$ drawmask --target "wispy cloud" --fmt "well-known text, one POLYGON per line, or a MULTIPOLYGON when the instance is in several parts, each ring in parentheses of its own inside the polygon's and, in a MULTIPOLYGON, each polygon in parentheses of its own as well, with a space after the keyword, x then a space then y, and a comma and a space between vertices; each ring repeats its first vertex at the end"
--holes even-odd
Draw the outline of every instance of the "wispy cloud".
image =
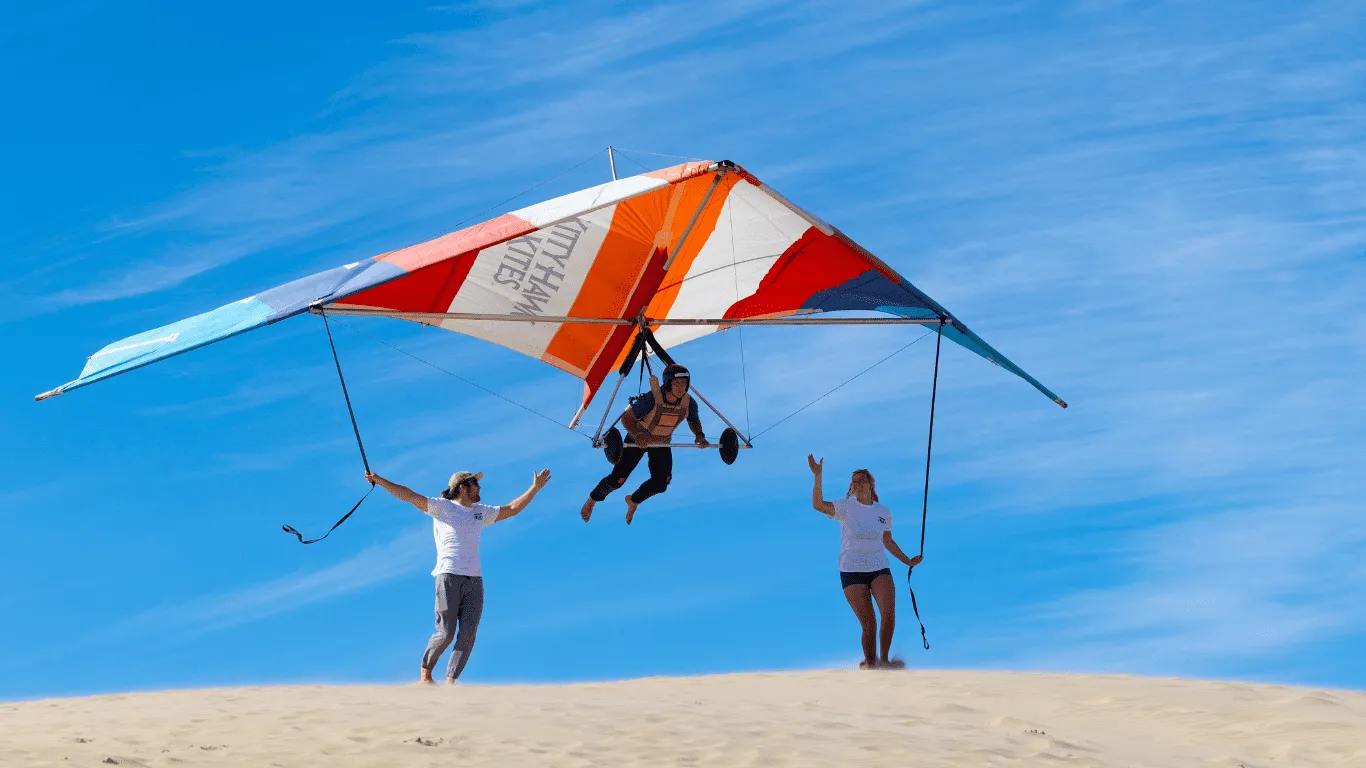
POLYGON ((8 489, 0 493, 0 515, 31 509, 39 502, 45 498, 54 498, 63 491, 58 482, 46 482, 28 486, 8 489))
POLYGON ((323 569, 300 573, 246 586, 235 591, 218 595, 200 595, 180 603, 155 607, 133 615, 99 632, 100 642, 131 637, 157 636, 184 639, 198 634, 217 631, 266 618, 309 605, 342 598, 428 567, 430 562, 431 536, 429 529, 414 527, 386 543, 367 548, 345 560, 323 569))
MULTIPOLYGON (((614 16, 562 26, 556 11, 536 14, 543 23, 533 46, 488 46, 487 39, 523 38, 528 20, 520 15, 471 30, 415 35, 404 41, 412 52, 379 67, 339 93, 339 106, 383 98, 385 110, 343 110, 332 127, 263 149, 215 152, 203 183, 147 212, 115 219, 102 232, 104 246, 113 238, 142 242, 150 257, 87 281, 60 269, 48 277, 54 284, 9 311, 46 311, 158 292, 238 260, 316 242, 355 258, 357 246, 379 251, 408 244, 412 235, 393 237, 395 231, 427 227, 426 236, 440 235, 499 195, 542 177, 545 169, 582 155, 586 147, 634 132, 625 129, 642 110, 665 109, 676 103, 715 101, 705 83, 727 72, 757 61, 772 69, 816 43, 833 56, 882 39, 918 20, 904 12, 917 4, 845 11, 829 18, 786 12, 772 2, 663 5, 614 16), (766 18, 764 55, 723 45, 728 29, 759 16, 766 18), (444 103, 484 92, 497 92, 504 104, 496 113, 471 116, 444 103), (830 24, 840 25, 849 34, 831 34, 830 24), (389 236, 382 248, 374 238, 383 232, 389 236)), ((705 133, 742 132, 758 138, 763 132, 703 109, 691 117, 705 133)))
POLYGON ((1048 668, 1218 675, 1239 669, 1248 659, 1279 653, 1310 643, 1366 631, 1366 619, 1355 596, 1366 588, 1366 569, 1358 555, 1366 541, 1366 525, 1352 504, 1307 502, 1302 504, 1217 511, 1137 533, 1117 557, 1134 575, 1118 586, 1083 590, 1042 608, 1034 619, 1067 628, 1066 652, 1027 659, 1030 663, 1048 668))
POLYGON ((289 376, 282 376, 277 373, 266 375, 250 375, 241 383, 236 385, 228 392, 185 401, 144 408, 141 413, 148 416, 183 415, 199 419, 212 419, 253 409, 312 394, 318 394, 324 384, 336 387, 324 377, 332 372, 317 366, 313 367, 301 366, 290 371, 289 376))

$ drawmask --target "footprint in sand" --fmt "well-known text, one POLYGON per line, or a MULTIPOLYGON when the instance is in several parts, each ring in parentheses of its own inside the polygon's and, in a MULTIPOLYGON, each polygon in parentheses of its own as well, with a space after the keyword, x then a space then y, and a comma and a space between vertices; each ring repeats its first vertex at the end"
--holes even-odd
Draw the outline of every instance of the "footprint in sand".
POLYGON ((996 758, 1004 758, 1010 761, 1018 761, 1022 756, 1008 749, 998 747, 996 748, 976 748, 967 750, 969 754, 977 755, 994 762, 996 758))
POLYGON ((1316 694, 1306 694, 1295 698, 1283 700, 1276 703, 1285 704, 1293 704, 1304 705, 1322 708, 1340 708, 1344 706, 1342 701, 1336 698, 1326 694, 1316 694))
POLYGON ((1058 750, 1069 752, 1081 752, 1094 753, 1098 751, 1097 749, 1055 738, 1050 738, 1049 741, 1051 747, 1058 750))
POLYGON ((988 721, 988 725, 994 728, 1000 728, 1028 732, 1032 730, 1038 732, 1042 731, 1038 724, 1022 720, 1008 716, 1001 716, 988 721))

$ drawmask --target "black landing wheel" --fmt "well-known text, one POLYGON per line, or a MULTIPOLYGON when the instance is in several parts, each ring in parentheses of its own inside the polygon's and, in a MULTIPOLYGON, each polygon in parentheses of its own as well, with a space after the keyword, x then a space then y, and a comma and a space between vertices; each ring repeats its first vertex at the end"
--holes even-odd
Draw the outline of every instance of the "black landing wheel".
POLYGON ((609 463, 615 465, 621 457, 623 452, 623 437, 620 431, 614 425, 603 437, 604 453, 609 463))
POLYGON ((733 429, 729 427, 722 432, 720 439, 720 446, 719 451, 722 461, 728 465, 733 464, 738 455, 739 447, 739 442, 738 433, 733 429))

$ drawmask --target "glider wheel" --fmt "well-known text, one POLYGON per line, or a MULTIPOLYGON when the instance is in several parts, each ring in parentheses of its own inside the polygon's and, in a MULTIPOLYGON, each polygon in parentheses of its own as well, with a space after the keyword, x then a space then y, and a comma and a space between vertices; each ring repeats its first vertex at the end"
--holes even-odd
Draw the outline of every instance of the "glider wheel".
POLYGON ((623 438, 621 433, 614 425, 603 437, 604 453, 609 463, 615 465, 619 460, 623 452, 623 438))
POLYGON ((738 455, 739 445, 738 435, 735 430, 731 428, 727 428, 722 433, 720 439, 720 446, 719 453, 724 463, 728 465, 733 464, 738 455))

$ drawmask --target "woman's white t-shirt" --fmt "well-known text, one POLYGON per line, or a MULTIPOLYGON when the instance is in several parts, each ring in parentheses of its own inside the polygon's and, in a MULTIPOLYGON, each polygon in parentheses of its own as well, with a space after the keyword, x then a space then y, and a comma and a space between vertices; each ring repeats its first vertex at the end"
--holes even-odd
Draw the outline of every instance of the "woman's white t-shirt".
POLYGON ((833 501, 834 519, 840 522, 841 530, 841 546, 839 558, 839 571, 844 572, 871 572, 890 567, 883 542, 883 532, 891 530, 892 521, 890 510, 879 502, 866 505, 852 497, 833 501))

